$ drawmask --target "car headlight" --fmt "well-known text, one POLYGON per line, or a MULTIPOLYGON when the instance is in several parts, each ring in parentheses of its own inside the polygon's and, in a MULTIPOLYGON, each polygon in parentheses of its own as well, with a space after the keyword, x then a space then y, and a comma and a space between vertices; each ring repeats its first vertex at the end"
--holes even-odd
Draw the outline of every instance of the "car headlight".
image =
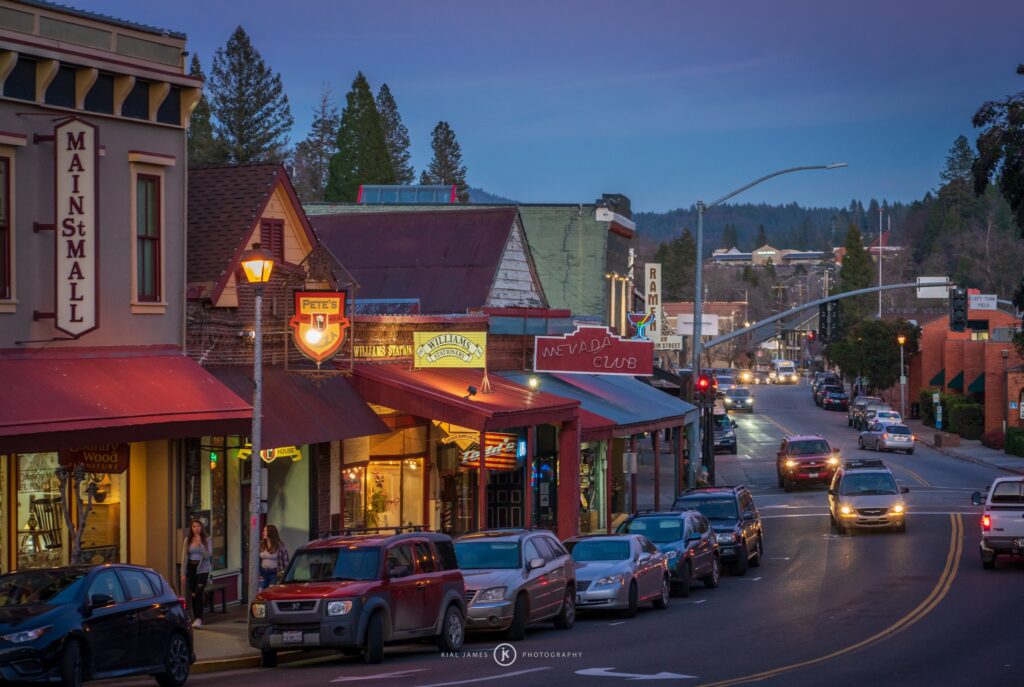
POLYGON ((734 402, 732 398, 728 397, 727 396, 724 400, 724 403, 727 404, 731 404, 734 402))
POLYGON ((830 457, 828 460, 828 464, 834 466, 838 466, 840 462, 838 458, 834 457, 830 457))
POLYGON ((34 640, 41 636, 53 626, 44 626, 42 627, 18 632, 2 636, 0 636, 0 639, 13 643, 22 643, 34 640))
POLYGON ((892 513, 896 514, 900 514, 904 513, 904 506, 901 504, 896 504, 891 510, 892 513))
POLYGON ((850 506, 844 505, 840 506, 840 514, 847 517, 855 517, 856 515, 855 509, 850 506))
POLYGON ((624 575, 620 574, 620 575, 607 576, 599 579, 594 583, 597 586, 609 586, 620 585, 624 583, 624 575))
POLYGON ((667 560, 671 560, 676 558, 679 554, 679 552, 675 550, 664 551, 664 555, 667 560))
POLYGON ((735 438, 735 432, 731 430, 728 430, 723 434, 724 438, 735 438))
POLYGON ((251 613, 253 618, 258 619, 262 619, 266 618, 266 604, 261 602, 256 602, 251 605, 251 613))
POLYGON ((720 533, 716 535, 718 543, 732 543, 739 537, 734 533, 720 533))
POLYGON ((348 614, 351 610, 353 605, 351 600, 342 600, 338 601, 330 601, 327 605, 327 616, 340 616, 348 614))
POLYGON ((797 461, 792 459, 787 459, 784 463, 786 467, 791 468, 796 467, 797 465, 797 461))
POLYGON ((497 587, 485 589, 479 592, 474 599, 474 603, 481 602, 487 602, 500 601, 504 599, 507 589, 507 588, 503 586, 501 587, 497 587))
POLYGON ((748 398, 746 401, 747 404, 753 404, 753 398, 748 398))

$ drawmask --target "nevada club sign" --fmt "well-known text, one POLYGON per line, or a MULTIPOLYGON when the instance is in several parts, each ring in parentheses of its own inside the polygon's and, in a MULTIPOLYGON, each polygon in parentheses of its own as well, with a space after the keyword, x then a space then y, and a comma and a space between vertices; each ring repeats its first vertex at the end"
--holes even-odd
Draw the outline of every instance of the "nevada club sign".
POLYGON ((534 371, 539 372, 636 375, 652 375, 654 346, 652 341, 624 339, 611 332, 607 327, 591 326, 578 326, 573 333, 561 336, 535 336, 534 371))
POLYGON ((78 119, 69 119, 54 128, 55 167, 56 241, 55 266, 55 327, 74 338, 98 328, 98 232, 97 189, 99 150, 97 127, 78 119))

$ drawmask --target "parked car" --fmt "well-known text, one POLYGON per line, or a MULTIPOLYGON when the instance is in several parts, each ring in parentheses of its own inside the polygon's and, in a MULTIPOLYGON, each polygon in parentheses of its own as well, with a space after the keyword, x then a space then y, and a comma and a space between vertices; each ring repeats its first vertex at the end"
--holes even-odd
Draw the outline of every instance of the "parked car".
POLYGON ((336 649, 347 655, 361 655, 366 663, 381 663, 385 644, 433 640, 443 652, 458 651, 465 636, 466 594, 462 572, 458 569, 452 538, 441 533, 409 532, 396 534, 358 534, 328 537, 309 543, 296 551, 281 583, 260 592, 250 604, 248 626, 249 644, 261 651, 261 666, 276 667, 278 649, 336 649))
POLYGON ((901 415, 898 411, 892 410, 877 410, 870 414, 870 419, 872 423, 895 424, 902 424, 903 422, 901 415))
POLYGON ((848 406, 848 396, 845 391, 833 391, 828 393, 822 398, 821 407, 827 410, 847 410, 848 406))
POLYGON ((821 406, 823 405, 824 398, 830 393, 844 392, 845 390, 842 385, 837 385, 829 384, 827 385, 822 385, 816 393, 814 397, 816 405, 821 406))
POLYGON ((576 564, 577 609, 611 609, 624 611, 627 618, 635 616, 639 603, 651 602, 654 608, 660 610, 668 607, 671 588, 668 558, 644 536, 635 535, 602 535, 570 538, 564 542, 576 564))
POLYGON ((540 530, 506 529, 480 531, 461 536, 455 540, 456 553, 465 578, 469 630, 505 631, 509 640, 523 639, 528 624, 551 620, 558 629, 571 629, 575 619, 576 586, 575 563, 565 548, 551 532, 540 530))
POLYGON ((751 493, 745 486, 729 486, 701 487, 686 490, 673 504, 673 509, 684 510, 698 509, 709 521, 715 533, 723 565, 729 566, 733 574, 743 576, 749 567, 757 567, 761 565, 764 555, 763 534, 760 517, 751 493))
POLYGON ((735 430, 737 426, 736 422, 732 420, 726 412, 718 412, 716 407, 716 411, 713 415, 714 447, 715 452, 722 450, 734 455, 738 453, 738 444, 735 430))
POLYGON ((617 534, 639 534, 644 536, 667 556, 673 590, 685 597, 689 595, 693 581, 699 579, 709 588, 715 588, 719 584, 721 569, 720 553, 716 535, 708 520, 698 511, 642 511, 627 518, 617 529, 617 534))
POLYGON ((902 496, 909 492, 909 488, 898 486, 894 476, 881 460, 858 460, 847 461, 837 470, 828 492, 830 520, 837 533, 842 534, 853 528, 892 528, 900 532, 906 532, 906 504, 902 496))
POLYGON ((55 681, 74 687, 87 680, 136 675, 153 675, 160 687, 179 687, 186 683, 194 659, 192 629, 182 601, 162 576, 151 569, 132 565, 108 564, 96 566, 84 565, 14 571, 0 576, 0 682, 55 681))
POLYGON ((1024 519, 1020 516, 1024 507, 1024 477, 1019 476, 997 477, 984 495, 980 492, 973 492, 970 502, 974 505, 985 505, 981 518, 981 537, 979 548, 982 565, 986 569, 994 569, 998 556, 1007 556, 1020 557, 1024 551, 1024 519))
POLYGON ((879 397, 866 396, 862 395, 856 397, 852 403, 848 406, 848 426, 852 427, 856 426, 858 417, 860 413, 868 404, 881 401, 879 397))
POLYGON ((877 451, 903 451, 909 455, 914 453, 916 441, 916 437, 909 428, 901 424, 887 424, 880 422, 875 422, 866 430, 860 433, 858 440, 858 446, 861 450, 870 449, 877 451))
POLYGON ((727 391, 723 400, 726 410, 744 411, 750 413, 754 413, 754 398, 749 389, 742 387, 733 387, 727 391))
POLYGON ((790 492, 799 484, 829 483, 840 463, 837 451, 833 450, 828 441, 819 435, 790 435, 783 439, 778 452, 776 465, 777 469, 778 486, 790 492))
POLYGON ((860 430, 863 430, 875 423, 877 414, 884 411, 894 413, 898 418, 898 414, 888 404, 880 403, 873 403, 866 406, 859 416, 860 430))

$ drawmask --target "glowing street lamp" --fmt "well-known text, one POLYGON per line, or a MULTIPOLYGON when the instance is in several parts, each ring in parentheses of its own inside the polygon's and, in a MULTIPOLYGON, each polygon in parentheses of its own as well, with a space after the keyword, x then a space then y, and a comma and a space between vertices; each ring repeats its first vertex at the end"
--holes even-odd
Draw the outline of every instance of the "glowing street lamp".
POLYGON ((901 402, 900 406, 901 410, 901 417, 905 418, 906 413, 905 404, 905 389, 906 381, 904 365, 904 346, 906 342, 906 336, 902 333, 897 336, 897 341, 900 347, 900 388, 901 402))

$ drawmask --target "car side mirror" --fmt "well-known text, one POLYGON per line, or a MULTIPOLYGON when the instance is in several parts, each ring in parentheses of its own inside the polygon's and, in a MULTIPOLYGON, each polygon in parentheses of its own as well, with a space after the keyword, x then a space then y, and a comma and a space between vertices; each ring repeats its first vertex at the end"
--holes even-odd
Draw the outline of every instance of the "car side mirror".
POLYGON ((835 496, 837 494, 836 493, 835 489, 830 488, 827 490, 827 494, 831 496, 835 496))
POLYGON ((685 540, 686 542, 697 541, 701 540, 701 534, 698 532, 692 532, 687 535, 685 540))
POLYGON ((538 569, 543 567, 545 563, 543 558, 533 558, 528 563, 528 569, 533 570, 538 569))
POLYGON ((641 563, 649 561, 652 557, 651 553, 645 552, 640 553, 640 554, 638 559, 641 563))
POLYGON ((909 487, 903 486, 904 487, 900 487, 900 493, 903 494, 909 493, 910 491, 909 487))
POLYGON ((971 497, 971 504, 977 506, 982 505, 983 501, 981 492, 977 491, 972 493, 971 497))
POLYGON ((753 520, 754 519, 754 515, 752 511, 746 511, 741 514, 741 519, 745 521, 753 520))
POLYGON ((733 428, 739 427, 736 421, 734 420, 730 420, 730 423, 732 427, 733 428))
POLYGON ((94 609, 102 608, 114 605, 114 600, 113 596, 106 594, 94 594, 90 596, 90 607, 94 609))

